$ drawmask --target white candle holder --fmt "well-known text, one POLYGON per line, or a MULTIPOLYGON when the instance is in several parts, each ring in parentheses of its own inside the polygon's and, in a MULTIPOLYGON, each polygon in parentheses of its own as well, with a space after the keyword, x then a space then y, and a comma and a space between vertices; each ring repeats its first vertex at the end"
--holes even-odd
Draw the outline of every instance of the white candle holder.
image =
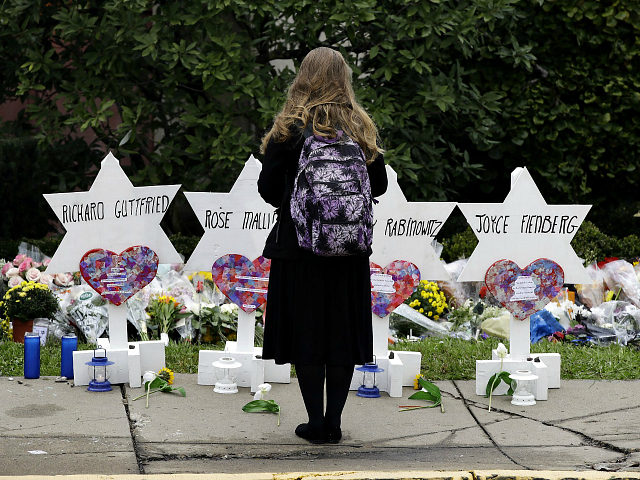
POLYGON ((215 393, 230 394, 237 393, 238 390, 236 382, 236 378, 231 376, 230 371, 238 368, 243 365, 232 357, 221 357, 218 361, 213 362, 213 366, 222 371, 222 378, 215 383, 214 390, 215 393))
POLYGON ((524 406, 536 405, 535 397, 533 393, 535 390, 535 382, 538 378, 538 376, 534 374, 529 370, 517 370, 508 376, 516 382, 516 387, 511 402, 513 405, 524 406))

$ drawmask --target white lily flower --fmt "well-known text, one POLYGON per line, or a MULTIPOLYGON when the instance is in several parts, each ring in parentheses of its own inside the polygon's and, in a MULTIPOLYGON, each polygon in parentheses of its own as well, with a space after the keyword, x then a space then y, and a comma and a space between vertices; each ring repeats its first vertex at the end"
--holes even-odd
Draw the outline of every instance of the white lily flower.
POLYGON ((272 387, 269 383, 264 383, 259 385, 258 384, 258 389, 254 395, 254 400, 263 400, 266 398, 266 394, 270 391, 272 387))
POLYGON ((499 358, 503 359, 508 355, 508 351, 504 344, 503 343, 499 343, 497 349, 496 348, 496 353, 499 358))

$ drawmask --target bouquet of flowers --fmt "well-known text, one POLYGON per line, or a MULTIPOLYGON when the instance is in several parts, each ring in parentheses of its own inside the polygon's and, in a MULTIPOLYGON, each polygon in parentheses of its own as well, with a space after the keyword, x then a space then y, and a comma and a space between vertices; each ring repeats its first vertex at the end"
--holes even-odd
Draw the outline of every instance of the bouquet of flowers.
POLYGON ((447 311, 448 307, 447 300, 444 293, 440 289, 436 283, 424 280, 421 280, 418 286, 412 295, 406 302, 411 307, 433 320, 439 320, 443 314, 447 311))
POLYGON ((175 327, 175 322, 182 318, 188 317, 190 313, 186 311, 185 307, 172 296, 162 295, 156 295, 151 298, 147 307, 147 311, 149 318, 148 324, 152 330, 157 330, 158 334, 163 333, 168 333, 171 329, 175 327))
POLYGON ((75 278, 73 274, 69 273, 59 273, 52 275, 44 273, 51 259, 45 257, 41 263, 24 254, 19 254, 11 261, 0 260, 0 272, 3 282, 1 284, 7 288, 12 288, 18 285, 24 281, 35 282, 51 286, 64 287, 69 287, 75 283, 75 278))
POLYGON ((195 313, 195 318, 190 322, 193 328, 199 331, 200 337, 200 341, 206 343, 214 343, 218 341, 234 340, 237 330, 237 313, 238 307, 234 304, 229 304, 217 305, 207 304, 201 306, 195 313))

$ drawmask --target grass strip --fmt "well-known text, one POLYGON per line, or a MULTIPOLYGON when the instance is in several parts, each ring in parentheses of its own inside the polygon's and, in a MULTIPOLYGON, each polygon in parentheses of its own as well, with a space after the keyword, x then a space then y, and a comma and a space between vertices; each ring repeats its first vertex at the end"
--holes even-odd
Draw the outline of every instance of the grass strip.
MULTIPOLYGON (((617 344, 602 346, 594 344, 577 345, 570 343, 554 343, 544 340, 531 345, 531 353, 559 353, 561 357, 561 379, 576 379, 623 380, 640 379, 640 353, 634 346, 621 346, 617 344)), ((478 341, 447 338, 441 339, 432 337, 418 342, 402 342, 393 346, 392 350, 418 351, 422 354, 421 365, 421 374, 430 381, 441 380, 468 380, 475 379, 475 361, 481 359, 491 359, 491 350, 496 348, 501 339, 494 338, 478 341)), ((501 340, 508 347, 510 342, 501 340)))
MULTIPOLYGON (((578 345, 567 343, 552 343, 544 340, 531 346, 531 353, 559 353, 561 357, 561 379, 631 380, 640 379, 640 352, 632 346, 622 346, 615 344, 600 346, 594 344, 578 345)), ((490 359, 492 349, 497 347, 499 339, 495 338, 479 341, 470 341, 458 339, 431 337, 418 342, 402 342, 392 346, 390 350, 419 351, 422 355, 421 374, 430 381, 445 380, 475 380, 475 361, 479 359, 490 359)), ((223 344, 210 345, 181 342, 178 343, 171 341, 165 350, 166 366, 177 373, 197 373, 199 350, 223 349, 223 344)), ((0 343, 0 376, 23 376, 23 345, 12 342, 0 343)), ((60 376, 60 342, 53 341, 41 348, 41 376, 60 376)), ((95 348, 88 344, 80 344, 78 348, 82 350, 95 348)))

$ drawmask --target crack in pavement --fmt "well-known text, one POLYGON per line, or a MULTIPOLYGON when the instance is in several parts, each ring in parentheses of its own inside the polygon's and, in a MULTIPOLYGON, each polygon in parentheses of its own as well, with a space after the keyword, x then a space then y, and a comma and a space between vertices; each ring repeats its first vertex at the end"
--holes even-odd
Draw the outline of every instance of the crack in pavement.
MULTIPOLYGON (((320 445, 317 450, 309 450, 307 446, 302 450, 282 453, 280 452, 255 454, 237 453, 197 453, 193 454, 187 453, 182 454, 176 453, 160 453, 150 454, 144 457, 144 462, 169 461, 177 460, 181 461, 195 459, 228 460, 235 459, 277 460, 316 459, 332 459, 341 456, 347 456, 351 459, 358 458, 369 458, 373 453, 378 459, 382 455, 388 454, 394 456, 401 452, 406 453, 414 452, 417 454, 424 452, 424 448, 415 446, 407 447, 398 446, 390 447, 377 447, 364 451, 353 451, 343 446, 332 448, 327 445, 320 445)), ((487 449, 493 447, 482 447, 454 446, 446 448, 453 450, 458 449, 466 451, 472 448, 482 448, 487 449)))
MULTIPOLYGON (((600 448, 625 455, 620 460, 612 463, 613 464, 623 463, 627 461, 632 453, 636 452, 640 449, 631 449, 620 447, 598 439, 591 437, 583 432, 561 425, 561 423, 577 419, 582 419, 590 416, 587 415, 554 421, 546 421, 529 417, 521 414, 500 409, 494 407, 493 410, 497 412, 509 415, 513 417, 534 421, 545 426, 556 428, 569 433, 576 435, 581 438, 585 445, 600 448)), ((598 413, 598 416, 605 414, 633 410, 640 408, 635 406, 598 413)), ((470 404, 478 408, 485 408, 486 405, 462 398, 465 405, 470 404)), ((593 469, 599 464, 585 464, 593 469)), ((473 417, 476 418, 470 410, 469 410, 473 417)), ((489 436, 492 442, 494 440, 489 436)))
MULTIPOLYGON (((588 436, 582 432, 574 430, 561 424, 566 422, 583 419, 594 415, 588 415, 572 417, 559 420, 547 421, 537 419, 514 412, 501 409, 498 407, 493 406, 492 410, 497 412, 524 419, 535 421, 544 425, 559 428, 565 431, 579 435, 595 442, 601 442, 601 441, 588 436)), ((596 414, 598 417, 607 414, 640 409, 640 405, 635 407, 628 407, 601 412, 596 414)), ((475 407, 483 409, 487 407, 484 403, 480 403, 473 400, 468 400, 467 402, 475 407)), ((492 425, 512 419, 510 418, 506 418, 504 419, 498 419, 490 423, 486 423, 486 425, 492 425)), ((608 449, 617 450, 619 447, 602 442, 608 449)), ((638 449, 623 449, 618 452, 621 453, 627 453, 638 449)), ((625 432, 627 433, 613 434, 607 434, 610 435, 625 435, 632 432, 625 432)))
MULTIPOLYGON (((450 384, 458 393, 441 390, 443 397, 461 400, 476 424, 454 429, 443 429, 425 433, 395 436, 377 440, 375 444, 341 444, 337 447, 326 446, 311 447, 295 443, 283 443, 273 447, 281 447, 279 451, 272 452, 257 451, 253 453, 246 451, 254 447, 262 447, 264 443, 192 441, 182 445, 207 445, 213 448, 226 446, 232 450, 225 452, 207 453, 207 451, 178 453, 162 453, 163 448, 155 449, 153 445, 162 445, 166 447, 168 443, 161 441, 145 441, 138 439, 136 421, 132 419, 126 399, 126 395, 122 386, 123 402, 129 423, 134 452, 140 473, 145 474, 145 466, 155 462, 184 461, 190 459, 220 461, 234 459, 251 460, 270 460, 325 459, 348 455, 366 458, 372 455, 390 456, 395 452, 420 453, 424 447, 408 446, 381 446, 380 443, 417 438, 427 435, 448 433, 447 440, 457 433, 476 428, 481 429, 489 441, 489 445, 450 445, 446 449, 459 450, 471 448, 494 449, 515 466, 527 470, 536 470, 514 460, 488 431, 486 427, 512 419, 521 419, 532 420, 542 425, 559 429, 575 435, 582 440, 582 446, 592 446, 623 455, 625 457, 607 465, 627 465, 629 456, 635 449, 621 448, 565 426, 561 423, 573 420, 583 419, 589 415, 578 416, 554 421, 539 420, 520 414, 495 408, 494 411, 508 416, 508 418, 492 420, 482 424, 471 407, 486 409, 486 405, 467 398, 463 395, 456 381, 452 380, 450 384), (283 447, 291 447, 290 451, 282 451, 283 447), (145 447, 160 451, 150 452, 145 447), (239 451, 242 446, 246 452, 239 451)), ((602 414, 636 410, 640 407, 632 406, 627 408, 614 409, 602 414)), ((597 469, 596 465, 585 464, 586 468, 597 469)), ((549 447, 561 447, 566 445, 545 445, 549 447)))
POLYGON ((455 380, 451 382, 458 391, 461 397, 463 404, 478 426, 484 433, 498 451, 515 464, 527 470, 533 470, 526 466, 519 463, 505 452, 502 448, 493 438, 487 429, 480 422, 471 408, 467 400, 462 393, 457 384, 455 380))
MULTIPOLYGON (((421 437, 427 435, 442 433, 448 433, 453 434, 471 429, 476 427, 478 425, 473 425, 454 429, 448 429, 432 431, 417 434, 413 434, 401 436, 397 436, 385 438, 382 438, 376 441, 376 443, 381 442, 385 442, 397 440, 403 440, 421 437)), ((464 447, 474 447, 478 445, 474 444, 472 445, 467 445, 464 447)))
POLYGON ((589 436, 583 432, 548 421, 533 418, 513 412, 502 410, 498 408, 492 408, 497 412, 512 415, 512 416, 533 421, 549 427, 557 428, 566 432, 574 434, 582 438, 586 443, 586 445, 595 446, 616 452, 616 453, 629 454, 634 450, 621 447, 618 447, 612 444, 594 438, 589 436))
POLYGON ((135 434, 135 422, 131 418, 128 400, 126 392, 126 388, 124 384, 120 385, 120 389, 122 397, 122 403, 125 410, 126 417, 129 425, 130 435, 133 448, 138 468, 140 475, 145 473, 143 464, 135 434))
MULTIPOLYGON (((633 410, 640 409, 640 406, 630 406, 632 407, 627 407, 611 410, 599 412, 595 415, 600 416, 605 415, 611 413, 616 413, 628 411, 633 410)), ((561 422, 565 422, 584 419, 594 415, 594 414, 589 414, 585 415, 566 418, 557 421, 561 422)))

